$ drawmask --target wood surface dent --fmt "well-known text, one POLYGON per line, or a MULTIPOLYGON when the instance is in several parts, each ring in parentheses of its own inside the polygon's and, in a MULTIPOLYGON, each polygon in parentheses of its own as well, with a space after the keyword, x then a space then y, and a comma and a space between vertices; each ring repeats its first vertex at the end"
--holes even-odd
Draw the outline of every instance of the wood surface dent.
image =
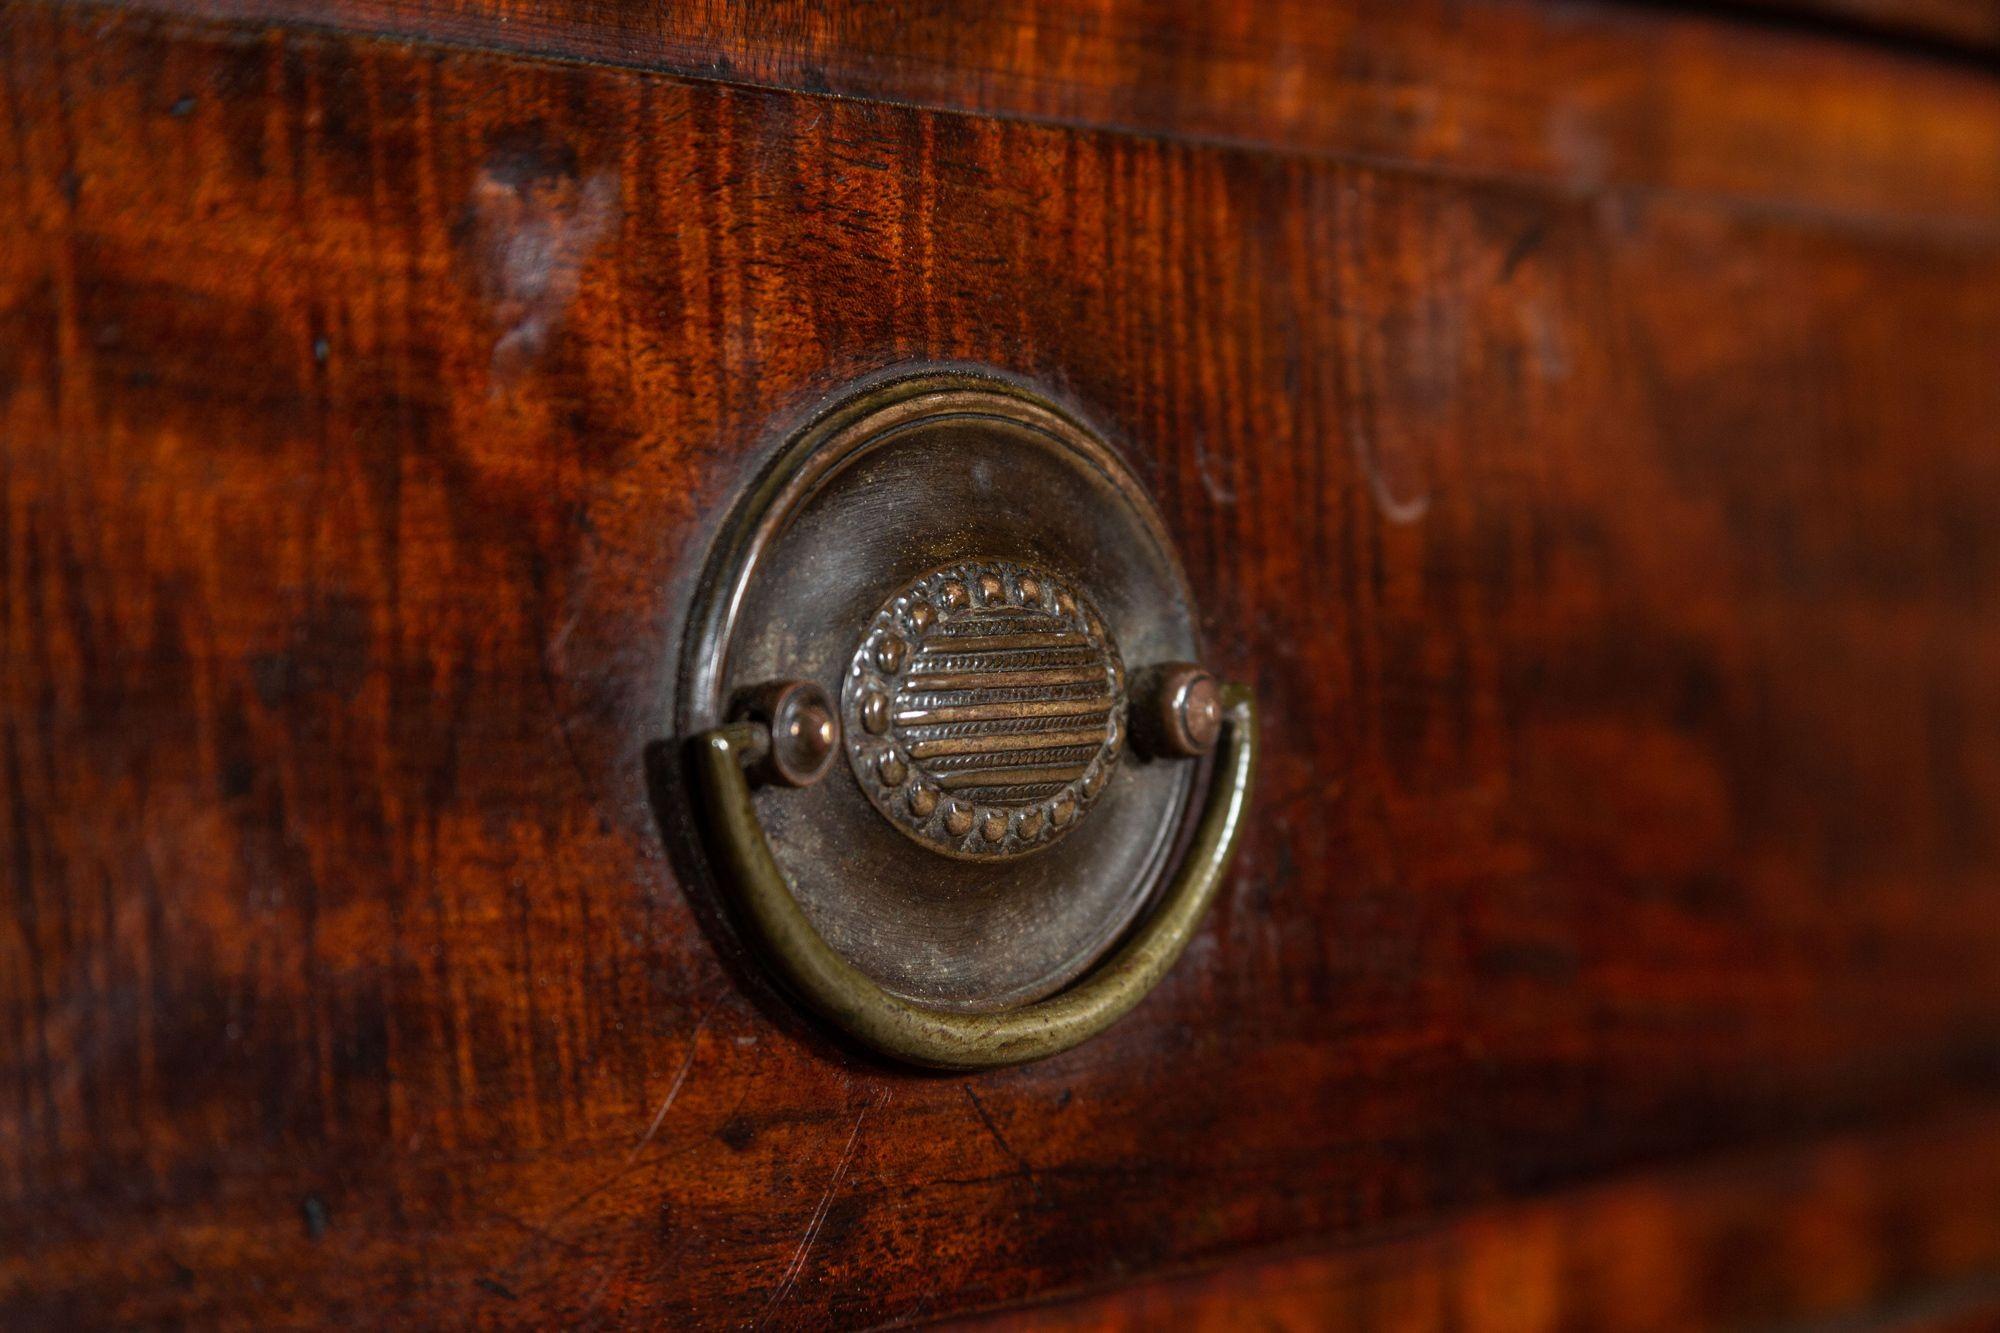
POLYGON ((1990 233, 1745 209, 1725 201, 1430 174, 322 36, 192 29, 17 6, 6 13, 0 158, 0 559, 7 915, 0 919, 0 1312, 85 1318, 475 1316, 875 1321, 971 1308, 1313 1234, 1347 1241, 1659 1158, 1991 1097, 2000 1024, 1993 830, 2000 789, 1996 526, 2000 262, 1990 233), (1215 667, 1255 682, 1271 722, 1252 841, 1213 923, 1155 997, 1106 1037, 1045 1065, 965 1081, 903 1075, 848 1057, 724 966, 664 853, 645 784, 691 578, 723 510, 781 428, 849 376, 920 359, 993 363, 1047 384, 1110 428, 1157 493, 1207 615, 1215 667))

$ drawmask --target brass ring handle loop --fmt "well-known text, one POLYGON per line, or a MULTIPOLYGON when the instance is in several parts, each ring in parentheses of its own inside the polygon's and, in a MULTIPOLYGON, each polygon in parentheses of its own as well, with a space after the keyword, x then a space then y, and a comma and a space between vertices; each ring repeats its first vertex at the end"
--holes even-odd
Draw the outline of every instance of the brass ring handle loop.
POLYGON ((877 1052, 917 1065, 962 1071, 1031 1062, 1066 1050, 1103 1031, 1134 1007, 1176 963, 1217 893, 1240 837, 1252 788, 1257 748, 1254 698, 1249 686, 1226 685, 1220 691, 1224 723, 1211 788, 1185 859, 1150 918, 1089 975, 1055 996, 1002 1012, 970 1013, 924 1006, 893 995, 833 951, 808 920, 789 888, 758 821, 744 767, 761 759, 769 742, 767 729, 755 722, 724 724, 697 737, 696 778, 710 853, 735 889, 741 918, 753 941, 801 1000, 827 1020, 877 1052))

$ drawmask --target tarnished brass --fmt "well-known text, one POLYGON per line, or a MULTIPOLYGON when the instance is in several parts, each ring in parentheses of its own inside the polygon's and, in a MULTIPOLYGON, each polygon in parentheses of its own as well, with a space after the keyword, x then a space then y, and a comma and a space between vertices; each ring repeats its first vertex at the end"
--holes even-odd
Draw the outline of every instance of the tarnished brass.
POLYGON ((762 781, 795 788, 809 787, 820 781, 831 767, 833 755, 839 744, 841 724, 823 689, 811 681, 789 680, 765 684, 745 693, 736 711, 739 716, 765 724, 768 740, 757 758, 754 776, 762 781))
POLYGON ((896 828, 935 852, 970 859, 1018 856, 1043 850, 1078 827, 1102 790, 1122 750, 1126 709, 1124 667, 1107 629, 1085 596, 1048 572, 1010 562, 968 561, 933 569, 898 590, 871 620, 853 654, 842 691, 848 758, 861 789, 896 828))
MULTIPOLYGON (((892 1001, 920 1014, 1004 1019, 1081 992, 1141 918, 1159 921, 1210 767, 1182 757, 1200 750, 1200 689, 1176 695, 1182 744, 1127 744, 1126 732, 1166 706, 1135 683, 1149 664, 1185 664, 1200 658, 1192 600, 1158 515, 1115 451, 1079 417, 1035 392, 986 372, 946 371, 890 379, 829 402, 795 431, 727 519, 695 596, 677 696, 675 729, 703 756, 725 750, 736 769, 734 789, 703 759, 702 820, 722 904, 770 951, 804 936, 768 930, 777 890, 820 949, 892 1001), (818 779, 833 748, 847 753, 841 771, 818 779)), ((773 966, 807 994, 795 971, 807 966, 771 953, 773 966)))
POLYGON ((1221 687, 1212 674, 1194 663, 1171 663, 1149 669, 1138 688, 1143 708, 1134 728, 1134 740, 1150 753, 1162 756, 1197 757, 1211 752, 1219 736, 1222 718, 1221 687))
POLYGON ((715 856, 738 891, 744 922, 764 956, 802 1002, 850 1035, 883 1054, 928 1067, 971 1070, 1017 1064, 1057 1054, 1104 1030, 1138 1003, 1178 960, 1216 894, 1239 838, 1252 792, 1256 752, 1255 704, 1247 687, 1224 686, 1217 695, 1226 736, 1212 786, 1186 856, 1155 911, 1126 942, 1081 982, 1053 997, 994 1013, 966 1013, 913 1003, 882 988, 829 947, 801 910, 763 835, 743 767, 767 742, 756 722, 724 726, 701 736, 697 749, 704 829, 715 856))

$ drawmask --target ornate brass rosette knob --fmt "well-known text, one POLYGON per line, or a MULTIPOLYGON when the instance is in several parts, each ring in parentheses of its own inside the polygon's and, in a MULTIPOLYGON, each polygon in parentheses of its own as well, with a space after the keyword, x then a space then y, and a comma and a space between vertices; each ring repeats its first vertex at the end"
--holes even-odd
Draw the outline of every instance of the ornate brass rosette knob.
POLYGON ((1008 562, 973 561, 932 570, 904 586, 874 615, 851 660, 841 695, 848 756, 861 789, 895 826, 936 852, 967 858, 1020 856, 1045 849, 1076 827, 1104 790, 1123 748, 1126 714, 1124 667, 1108 629, 1086 599, 1052 574, 1008 562))

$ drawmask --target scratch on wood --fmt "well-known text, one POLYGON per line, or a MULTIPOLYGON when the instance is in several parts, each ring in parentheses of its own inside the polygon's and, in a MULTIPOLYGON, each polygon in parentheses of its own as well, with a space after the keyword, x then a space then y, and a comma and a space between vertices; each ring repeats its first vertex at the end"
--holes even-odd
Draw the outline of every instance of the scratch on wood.
POLYGON ((890 1095, 886 1092, 877 1102, 864 1105, 857 1116, 845 1149, 828 1182, 783 1276, 760 1316, 756 1327, 763 1328, 789 1295, 803 1269, 805 1262, 855 1154, 862 1125, 870 1111, 887 1104, 890 1095))
POLYGON ((699 1050, 700 1039, 727 990, 718 992, 704 1008, 690 1035, 684 1056, 664 1097, 647 1127, 617 1168, 600 1181, 559 1206, 538 1226, 523 1222, 534 1233, 501 1271, 512 1274, 541 1243, 565 1244, 549 1228, 630 1173, 643 1149, 654 1139, 683 1088, 699 1050))
POLYGON ((969 1083, 961 1083, 961 1089, 977 1117, 1000 1149, 1018 1168, 1021 1175, 1033 1193, 1039 1198, 1042 1192, 1040 1182, 1031 1163, 1009 1143, 969 1083))
POLYGON ((699 1040, 722 997, 719 993, 704 1009, 690 1037, 687 1050, 672 1082, 659 1107, 644 1133, 631 1149, 612 1180, 619 1178, 629 1169, 640 1153, 655 1136, 678 1097, 687 1078, 699 1049, 699 1040))

